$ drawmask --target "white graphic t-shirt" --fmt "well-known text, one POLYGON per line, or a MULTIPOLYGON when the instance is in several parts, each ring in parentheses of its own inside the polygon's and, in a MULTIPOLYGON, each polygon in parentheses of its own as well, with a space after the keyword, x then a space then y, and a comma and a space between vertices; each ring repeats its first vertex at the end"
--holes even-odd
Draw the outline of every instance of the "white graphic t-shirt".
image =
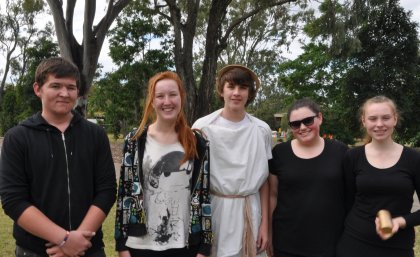
POLYGON ((144 206, 146 211, 147 229, 147 234, 142 237, 133 237, 129 236, 126 245, 131 248, 140 249, 146 249, 160 251, 175 248, 184 248, 187 244, 189 231, 190 209, 190 184, 193 166, 193 161, 191 160, 180 165, 180 162, 184 155, 183 146, 179 143, 167 145, 159 143, 151 137, 147 136, 142 166, 144 177, 144 206))

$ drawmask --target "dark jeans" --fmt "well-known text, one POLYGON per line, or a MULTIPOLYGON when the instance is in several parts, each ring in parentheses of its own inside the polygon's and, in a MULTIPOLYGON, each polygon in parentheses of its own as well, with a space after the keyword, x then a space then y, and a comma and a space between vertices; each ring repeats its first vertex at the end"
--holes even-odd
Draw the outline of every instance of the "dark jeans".
MULTIPOLYGON (((40 255, 29 250, 21 247, 20 246, 16 246, 16 248, 15 253, 16 257, 44 257, 49 256, 45 253, 44 255, 40 255)), ((87 257, 106 257, 105 253, 103 249, 100 250, 95 252, 89 255, 84 255, 87 257)))
POLYGON ((19 246, 16 246, 16 248, 15 253, 16 257, 43 257, 46 255, 40 255, 31 251, 26 249, 19 246))
POLYGON ((131 255, 131 257, 196 257, 198 251, 198 247, 196 246, 192 246, 194 247, 175 249, 171 249, 163 251, 155 251, 149 250, 135 249, 129 248, 129 251, 131 255))

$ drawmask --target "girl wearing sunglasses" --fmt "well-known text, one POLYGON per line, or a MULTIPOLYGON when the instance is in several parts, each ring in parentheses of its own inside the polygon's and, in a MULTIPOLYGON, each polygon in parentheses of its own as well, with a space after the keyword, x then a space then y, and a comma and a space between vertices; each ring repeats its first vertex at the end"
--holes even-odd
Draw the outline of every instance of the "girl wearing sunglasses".
POLYGON ((336 140, 324 139, 319 135, 323 117, 318 104, 307 98, 296 100, 288 110, 289 125, 294 136, 293 140, 275 146, 272 151, 273 159, 269 160, 270 206, 270 213, 272 241, 270 249, 270 256, 281 257, 331 257, 335 256, 335 247, 341 234, 345 213, 343 172, 342 161, 348 146, 336 140))
POLYGON ((346 181, 346 193, 348 197, 351 209, 346 219, 344 232, 337 248, 337 257, 363 257, 367 256, 396 257, 414 257, 413 251, 415 236, 414 226, 420 225, 420 211, 411 212, 414 192, 420 193, 420 153, 395 142, 392 137, 399 118, 398 112, 395 103, 389 98, 382 96, 376 96, 366 101, 361 109, 361 122, 367 134, 366 145, 350 149, 344 158, 346 181), (382 225, 379 218, 376 218, 378 212, 383 209, 389 211, 392 217, 389 231, 379 229, 382 225))

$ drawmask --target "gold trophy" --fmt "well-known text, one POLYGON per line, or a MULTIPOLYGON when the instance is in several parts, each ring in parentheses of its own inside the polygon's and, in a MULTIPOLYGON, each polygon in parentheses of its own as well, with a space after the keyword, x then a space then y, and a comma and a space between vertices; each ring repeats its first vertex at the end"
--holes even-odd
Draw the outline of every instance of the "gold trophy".
POLYGON ((387 210, 381 209, 377 214, 378 219, 379 217, 380 224, 380 228, 383 233, 386 234, 392 235, 392 226, 393 228, 392 219, 390 212, 387 210))

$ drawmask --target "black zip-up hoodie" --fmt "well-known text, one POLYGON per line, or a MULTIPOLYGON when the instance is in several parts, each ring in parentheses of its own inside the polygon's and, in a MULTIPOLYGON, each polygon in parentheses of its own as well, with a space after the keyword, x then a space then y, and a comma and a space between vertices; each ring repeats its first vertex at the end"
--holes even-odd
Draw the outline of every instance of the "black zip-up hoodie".
MULTIPOLYGON (((56 224, 67 230, 76 230, 81 223, 91 205, 95 205, 107 214, 113 205, 116 198, 116 186, 115 169, 107 136, 104 130, 99 126, 84 119, 78 114, 74 112, 73 117, 69 126, 64 133, 46 122, 39 112, 6 133, 3 143, 0 162, 0 196, 5 213, 15 221, 13 233, 17 245, 28 249, 42 256, 46 256, 46 241, 32 235, 18 226, 16 222, 26 208, 33 205, 37 208, 56 224)), ((91 240, 92 245, 87 254, 95 251, 103 247, 102 232, 100 228, 91 240)))

